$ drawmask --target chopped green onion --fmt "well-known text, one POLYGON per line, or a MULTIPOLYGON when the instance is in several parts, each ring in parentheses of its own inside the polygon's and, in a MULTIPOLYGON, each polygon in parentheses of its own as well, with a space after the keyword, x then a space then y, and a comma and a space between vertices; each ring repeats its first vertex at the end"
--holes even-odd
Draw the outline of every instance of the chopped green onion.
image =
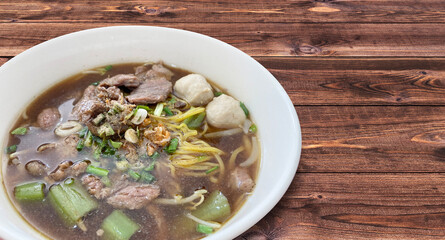
POLYGON ((157 180, 156 179, 152 174, 146 171, 142 171, 142 173, 140 175, 140 180, 146 183, 152 183, 157 180))
POLYGON ((215 92, 214 95, 216 97, 217 97, 223 94, 224 93, 217 91, 219 92, 215 92))
POLYGON ((101 155, 102 151, 101 152, 101 148, 97 147, 94 151, 93 156, 95 159, 99 159, 101 155))
POLYGON ((140 136, 140 131, 138 127, 138 125, 136 129, 136 134, 139 139, 140 136))
POLYGON ((84 138, 88 131, 88 127, 84 127, 83 129, 78 132, 80 138, 84 138))
POLYGON ((173 138, 173 140, 172 138, 169 144, 165 149, 166 152, 170 154, 173 154, 176 150, 178 146, 179 140, 177 138, 173 138))
POLYGON ((173 104, 177 102, 175 101, 177 101, 175 97, 171 96, 173 97, 168 101, 169 104, 173 104))
POLYGON ((109 71, 114 67, 112 65, 108 65, 103 68, 107 71, 109 71))
POLYGON ((101 81, 99 81, 91 83, 91 85, 96 86, 98 86, 100 82, 101 81))
POLYGON ((246 116, 249 116, 249 112, 247 108, 243 102, 240 102, 240 106, 244 112, 246 116))
POLYGON ((110 156, 115 155, 116 151, 117 150, 113 147, 111 146, 107 146, 103 149, 103 153, 104 155, 108 155, 110 156))
POLYGON ((160 157, 160 156, 159 152, 155 152, 149 157, 154 160, 155 160, 160 157))
POLYGON ((109 170, 102 168, 94 166, 90 164, 90 166, 89 164, 86 170, 86 172, 97 176, 103 177, 108 175, 109 171, 109 170))
POLYGON ((172 116, 173 114, 173 113, 166 105, 163 109, 163 110, 166 114, 168 116, 172 116))
POLYGON ((110 123, 107 122, 103 124, 99 127, 98 132, 99 136, 103 137, 106 136, 111 136, 115 134, 114 130, 113 129, 110 124, 110 123))
POLYGON ((157 116, 161 116, 161 114, 163 110, 164 104, 162 103, 158 103, 154 111, 153 115, 157 116))
POLYGON ((249 128, 248 132, 249 131, 251 133, 256 133, 257 129, 256 125, 254 124, 252 124, 249 128))
POLYGON ((150 171, 154 170, 155 165, 156 161, 154 159, 145 169, 144 167, 144 171, 150 171))
POLYGON ((124 119, 127 120, 128 120, 135 114, 138 109, 139 108, 135 108, 134 110, 133 108, 133 111, 127 115, 126 115, 124 119))
POLYGON ((125 107, 118 102, 114 102, 113 107, 114 112, 116 113, 121 112, 125 110, 125 107))
POLYGON ((212 233, 213 232, 213 228, 212 228, 209 226, 202 224, 198 223, 196 229, 196 231, 201 233, 208 234, 212 233))
POLYGON ((109 178, 107 177, 109 176, 105 176, 101 178, 101 182, 107 187, 111 187, 111 182, 109 178))
POLYGON ((115 164, 117 169, 121 171, 126 171, 129 167, 129 162, 126 160, 120 160, 122 161, 117 161, 115 164))
POLYGON ((184 120, 184 123, 191 129, 196 129, 200 127, 206 115, 206 113, 205 112, 201 112, 201 113, 191 116, 184 120))
POLYGON ((101 121, 105 119, 105 115, 102 113, 101 113, 95 117, 92 121, 94 125, 98 126, 99 125, 101 121))
POLYGON ((111 145, 113 147, 117 149, 119 149, 123 144, 124 143, 120 142, 116 141, 118 142, 112 141, 110 138, 109 142, 111 145))
POLYGON ((132 170, 129 170, 128 173, 132 179, 133 178, 136 182, 137 181, 141 178, 141 175, 138 173, 132 170))
POLYGON ((27 132, 27 128, 23 127, 18 127, 20 128, 17 128, 10 133, 13 135, 25 135, 27 132))
POLYGON ((147 111, 148 113, 151 109, 147 106, 143 105, 137 105, 136 107, 136 111, 138 109, 143 109, 147 111))
POLYGON ((115 210, 107 217, 106 217, 101 226, 104 231, 103 239, 124 240, 129 240, 135 232, 136 233, 140 228, 139 225, 127 216, 120 210, 115 210))
POLYGON ((9 154, 16 152, 17 148, 17 145, 12 145, 6 148, 6 153, 9 154))
POLYGON ((81 218, 90 212, 98 207, 98 204, 82 186, 73 180, 75 183, 66 184, 62 183, 57 185, 53 185, 50 189, 48 195, 51 204, 58 214, 60 218, 64 219, 65 224, 69 226, 75 226, 81 218))
POLYGON ((44 194, 45 184, 41 182, 31 182, 33 183, 28 183, 16 186, 14 189, 14 194, 15 198, 19 201, 41 201, 43 200, 45 196, 44 194))
POLYGON ((85 146, 90 147, 92 146, 93 140, 92 134, 91 131, 88 131, 88 132, 85 138, 85 143, 84 141, 85 146))
POLYGON ((209 174, 214 171, 218 169, 219 167, 220 166, 216 166, 210 169, 205 172, 207 174, 209 174))
POLYGON ((85 145, 84 144, 84 140, 82 139, 81 138, 78 142, 76 147, 77 151, 82 151, 82 149, 83 149, 85 145))

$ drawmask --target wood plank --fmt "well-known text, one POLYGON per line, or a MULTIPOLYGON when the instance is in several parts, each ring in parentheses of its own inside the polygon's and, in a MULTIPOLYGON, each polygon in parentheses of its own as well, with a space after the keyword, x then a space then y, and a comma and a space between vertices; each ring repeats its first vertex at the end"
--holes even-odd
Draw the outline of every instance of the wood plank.
POLYGON ((348 239, 443 239, 445 232, 445 174, 314 174, 297 174, 290 188, 275 208, 263 219, 259 223, 237 239, 348 239))
POLYGON ((295 105, 445 105, 445 73, 443 67, 445 63, 445 59, 420 58, 414 59, 393 58, 365 59, 347 59, 337 58, 333 59, 317 58, 269 58, 259 57, 258 60, 278 79, 289 95, 295 105))
POLYGON ((441 172, 445 172, 445 111, 445 107, 423 106, 296 106, 296 111, 300 120, 303 139, 303 149, 298 172, 441 172))
POLYGON ((112 23, 116 22, 127 23, 192 22, 201 22, 205 19, 212 22, 253 22, 257 23, 268 22, 383 22, 436 22, 445 23, 445 14, 443 2, 439 0, 426 0, 422 1, 412 0, 367 1, 347 0, 331 0, 327 1, 315 0, 301 0, 287 1, 281 0, 235 1, 221 0, 217 2, 188 0, 182 1, 156 1, 152 0, 132 1, 106 0, 92 1, 49 1, 1 0, 0 5, 1 22, 15 21, 24 22, 103 22, 112 23))
MULTIPOLYGON (((445 27, 441 27, 436 24, 367 24, 347 23, 306 24, 266 23, 262 24, 254 23, 247 23, 243 24, 233 23, 160 23, 155 25, 189 30, 201 33, 217 38, 234 46, 253 56, 384 56, 419 56, 436 57, 445 56, 445 46, 443 42, 445 35, 445 27)), ((121 24, 91 23, 50 23, 46 24, 30 23, 1 23, 0 28, 0 56, 13 56, 30 47, 52 38, 75 31, 98 27, 119 25, 121 24)))

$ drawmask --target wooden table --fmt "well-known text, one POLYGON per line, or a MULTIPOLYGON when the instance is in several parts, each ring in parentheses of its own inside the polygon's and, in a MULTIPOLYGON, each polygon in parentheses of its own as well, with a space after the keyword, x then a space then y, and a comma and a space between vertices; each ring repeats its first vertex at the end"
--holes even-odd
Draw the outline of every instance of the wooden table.
POLYGON ((134 24, 173 27, 202 33, 224 41, 251 55, 272 72, 286 90, 293 102, 301 122, 303 138, 303 149, 299 169, 291 186, 280 202, 267 216, 237 239, 445 239, 445 2, 441 0, 290 0, 286 0, 153 1, 122 1, 110 0, 86 1, 0 0, 0 64, 30 47, 49 39, 71 32, 96 27, 134 24))

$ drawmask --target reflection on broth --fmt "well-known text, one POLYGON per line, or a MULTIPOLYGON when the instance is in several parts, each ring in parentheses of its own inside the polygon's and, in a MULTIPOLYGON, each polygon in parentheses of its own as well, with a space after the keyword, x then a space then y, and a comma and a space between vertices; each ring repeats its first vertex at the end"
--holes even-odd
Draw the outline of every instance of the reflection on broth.
POLYGON ((85 71, 58 84, 41 95, 30 104, 11 130, 4 157, 8 162, 5 174, 5 184, 11 199, 27 221, 49 237, 57 239, 198 239, 217 231, 241 206, 254 187, 260 153, 256 135, 257 128, 249 119, 248 108, 200 75, 154 63, 156 64, 124 64, 104 67, 85 71))

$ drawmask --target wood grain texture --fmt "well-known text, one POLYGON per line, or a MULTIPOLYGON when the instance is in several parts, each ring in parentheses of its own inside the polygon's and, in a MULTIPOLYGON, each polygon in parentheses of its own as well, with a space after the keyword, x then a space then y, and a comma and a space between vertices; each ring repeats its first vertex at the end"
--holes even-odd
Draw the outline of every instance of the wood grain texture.
POLYGON ((221 0, 216 2, 212 1, 194 1, 190 0, 180 1, 159 1, 149 0, 135 1, 105 0, 93 1, 43 1, 33 0, 29 1, 1 0, 0 5, 0 21, 5 22, 103 22, 113 23, 115 22, 126 23, 193 22, 203 22, 203 19, 213 22, 310 22, 348 22, 352 20, 358 22, 430 22, 445 23, 445 9, 440 0, 426 0, 422 1, 410 0, 368 1, 346 0, 301 0, 287 1, 281 0, 237 1, 221 0))
POLYGON ((258 59, 279 81, 286 90, 295 105, 445 105, 445 73, 443 67, 445 63, 445 59, 429 59, 419 58, 415 59, 393 58, 389 59, 383 58, 364 59, 324 58, 271 58, 259 57, 258 59))
POLYGON ((296 175, 292 185, 276 207, 262 220, 255 226, 241 236, 236 240, 247 239, 442 239, 445 234, 445 210, 444 206, 445 198, 445 174, 327 174, 301 173, 296 175))
MULTIPOLYGON (((445 35, 445 27, 441 27, 436 24, 382 24, 330 23, 322 24, 252 23, 239 24, 235 23, 160 23, 155 26, 171 27, 193 31, 214 37, 230 44, 253 56, 397 56, 445 56, 445 46, 443 42, 445 35)), ((123 25, 121 24, 91 23, 49 23, 45 24, 33 23, 0 23, 0 56, 14 56, 30 47, 55 37, 76 31, 97 27, 123 25)))
POLYGON ((445 107, 421 106, 297 106, 296 111, 300 120, 303 139, 303 149, 298 172, 392 172, 396 173, 405 172, 445 172, 445 118, 443 114, 445 107))

